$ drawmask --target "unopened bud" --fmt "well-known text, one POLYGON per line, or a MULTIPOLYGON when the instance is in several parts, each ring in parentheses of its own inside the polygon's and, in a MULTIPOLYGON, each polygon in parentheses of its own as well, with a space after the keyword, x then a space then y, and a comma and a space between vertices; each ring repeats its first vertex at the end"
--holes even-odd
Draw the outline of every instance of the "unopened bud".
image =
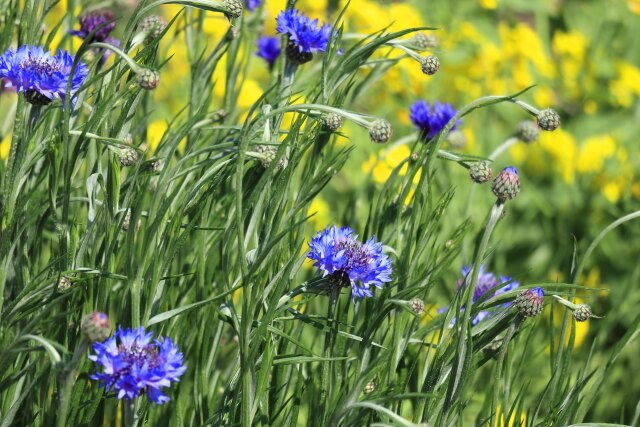
POLYGON ((554 110, 550 109, 546 109, 539 112, 537 116, 538 125, 542 130, 549 131, 553 131, 560 126, 560 118, 558 114, 554 110))
POLYGON ((104 313, 98 312, 92 312, 84 317, 81 322, 81 330, 84 336, 91 342, 100 342, 106 340, 110 334, 110 325, 108 316, 104 313))
POLYGON ((538 138, 540 129, 536 123, 530 120, 526 120, 519 123, 516 130, 516 134, 517 138, 526 143, 531 143, 535 142, 538 138))
POLYGON ((422 72, 427 75, 433 75, 439 70, 440 66, 440 62, 438 58, 434 55, 430 55, 422 59, 420 64, 422 72))
POLYGON ((572 314, 574 319, 578 322, 584 322, 588 320, 588 319, 592 317, 592 311, 590 306, 586 304, 579 304, 572 314))
POLYGON ((387 120, 381 119, 376 119, 371 125, 369 129, 369 133, 370 139, 374 142, 379 143, 383 143, 387 142, 391 138, 393 131, 391 125, 387 120))
POLYGON ((136 163, 138 159, 138 155, 137 151, 133 148, 128 146, 121 149, 119 156, 119 161, 121 166, 132 166, 136 163))
POLYGON ((159 84, 160 76, 158 72, 154 70, 148 69, 141 69, 136 76, 136 80, 139 86, 144 89, 148 90, 152 90, 156 88, 159 84))
POLYGON ((409 307, 414 314, 418 315, 422 313, 424 309, 424 302, 422 299, 418 298, 414 298, 408 302, 409 307))
POLYGON ((342 126, 343 122, 343 118, 341 115, 334 113, 328 113, 324 118, 324 123, 328 130, 332 131, 330 132, 335 132, 342 126))
POLYGON ((497 175, 492 184, 492 190, 495 196, 502 202, 515 198, 520 193, 520 181, 516 167, 508 167, 504 169, 497 175))
POLYGON ((519 294, 515 300, 515 305, 519 313, 523 317, 534 317, 538 315, 542 312, 544 300, 544 293, 542 288, 536 287, 537 288, 528 289, 519 294))
POLYGON ((488 162, 481 161, 483 162, 479 162, 473 163, 469 169, 469 175, 472 180, 476 183, 481 184, 487 182, 491 179, 493 173, 491 168, 488 162))

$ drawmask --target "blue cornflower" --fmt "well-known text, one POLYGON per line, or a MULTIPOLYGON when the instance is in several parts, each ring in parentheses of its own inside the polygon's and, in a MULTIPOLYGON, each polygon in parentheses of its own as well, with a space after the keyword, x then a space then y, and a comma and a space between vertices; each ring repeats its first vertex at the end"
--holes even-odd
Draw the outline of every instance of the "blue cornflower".
POLYGON ((90 355, 89 358, 102 366, 102 372, 97 372, 89 377, 95 380, 99 380, 106 389, 115 389, 118 399, 125 398, 129 400, 146 393, 148 400, 153 403, 160 404, 166 402, 170 399, 162 393, 162 388, 170 386, 172 382, 178 382, 180 377, 187 370, 183 363, 183 355, 179 352, 177 347, 169 338, 152 340, 153 333, 146 333, 144 327, 140 327, 132 331, 128 328, 123 330, 120 326, 114 336, 101 343, 97 342, 92 345, 96 355, 90 355))
MULTIPOLYGON (((410 107, 410 118, 414 125, 419 128, 424 138, 428 140, 439 133, 445 126, 455 115, 456 111, 450 104, 437 101, 432 105, 422 100, 418 100, 410 107)), ((455 129, 460 123, 459 119, 451 129, 455 129)))
MULTIPOLYGON (((115 28, 116 24, 113 13, 109 11, 93 11, 84 16, 79 18, 80 26, 80 30, 71 30, 70 34, 75 35, 83 39, 87 39, 93 31, 97 29, 89 41, 96 42, 103 42, 118 47, 120 43, 118 39, 110 36, 110 34, 115 28)), ((102 54, 101 62, 105 61, 112 52, 106 49, 91 49, 95 54, 102 54)))
POLYGON ((109 11, 92 11, 79 19, 80 25, 80 30, 74 30, 70 31, 70 34, 78 36, 83 39, 89 37, 90 33, 100 27, 93 35, 91 41, 106 42, 110 39, 110 34, 115 28, 116 24, 113 13, 109 11))
MULTIPOLYGON (((499 288, 491 293, 490 297, 496 296, 521 286, 518 282, 507 276, 500 276, 497 278, 493 273, 485 271, 484 265, 481 265, 477 282, 473 298, 474 303, 479 299, 490 293, 494 289, 499 288)), ((496 310, 483 310, 478 313, 472 321, 473 326, 477 324, 482 320, 496 313, 496 310)), ((468 265, 461 268, 462 278, 457 281, 458 288, 464 283, 465 279, 472 269, 468 265)), ((512 302, 508 302, 503 305, 506 309, 512 302)), ((446 311, 445 307, 438 312, 446 311)))
POLYGON ((277 23, 277 32, 288 36, 287 54, 291 59, 301 63, 310 61, 314 52, 325 52, 333 32, 331 26, 324 24, 318 28, 318 19, 312 20, 301 12, 297 10, 289 10, 280 12, 276 19, 277 23))
POLYGON ((17 92, 24 92, 26 100, 35 105, 45 105, 51 102, 56 97, 64 100, 68 80, 71 78, 71 95, 73 96, 83 83, 88 71, 84 64, 79 63, 72 77, 70 75, 74 57, 66 51, 59 50, 55 57, 44 51, 41 47, 24 45, 15 51, 10 49, 0 56, 0 78, 4 78, 9 81, 8 87, 15 87, 17 92))
POLYGON ((257 50, 256 55, 266 60, 270 68, 272 67, 279 56, 281 52, 280 41, 280 37, 261 36, 257 42, 258 52, 257 50))
POLYGON ((247 0, 247 9, 251 12, 252 12, 261 5, 262 1, 263 0, 247 0))
POLYGON ((311 251, 307 257, 315 261, 314 265, 322 271, 323 277, 329 276, 332 283, 342 287, 351 286, 353 298, 372 297, 371 285, 381 288, 383 283, 391 281, 392 267, 392 261, 382 252, 382 244, 373 237, 364 243, 360 242, 352 229, 345 227, 338 228, 335 225, 317 233, 309 244, 311 251))

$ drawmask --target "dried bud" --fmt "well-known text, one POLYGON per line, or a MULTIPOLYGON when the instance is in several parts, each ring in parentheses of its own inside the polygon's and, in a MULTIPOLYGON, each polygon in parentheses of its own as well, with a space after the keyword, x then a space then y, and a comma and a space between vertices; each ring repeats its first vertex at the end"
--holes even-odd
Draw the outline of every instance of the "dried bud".
POLYGON ((430 55, 422 59, 421 64, 420 62, 422 72, 427 75, 433 75, 439 70, 440 66, 440 62, 438 58, 434 55, 430 55))
POLYGON ((108 316, 104 313, 98 312, 92 312, 84 317, 81 322, 81 330, 84 336, 91 342, 100 342, 106 340, 110 334, 110 325, 108 316))
POLYGON ((57 291, 59 292, 63 292, 69 289, 70 288, 72 283, 70 277, 66 276, 61 276, 57 285, 57 291))
POLYGON ((583 322, 587 321, 591 316, 592 318, 592 311, 590 306, 586 304, 579 304, 572 314, 574 319, 578 322, 583 322))
POLYGON ((526 120, 519 123, 517 127, 516 134, 517 138, 526 143, 533 143, 538 139, 539 135, 539 129, 538 125, 534 122, 529 120, 526 120))
POLYGON ((492 184, 492 190, 495 196, 502 202, 515 198, 520 193, 520 182, 518 173, 515 167, 508 167, 504 169, 497 175, 492 184))
POLYGON ((332 131, 330 132, 335 132, 342 126, 343 122, 343 118, 341 115, 334 113, 329 113, 323 119, 324 123, 328 130, 332 131))
POLYGON ((137 162, 138 158, 138 153, 134 148, 130 147, 125 147, 121 149, 119 156, 120 166, 132 166, 137 162))
POLYGON ((542 130, 549 131, 553 131, 560 126, 560 118, 558 114, 554 110, 550 109, 546 109, 539 112, 537 116, 538 125, 542 130))
POLYGON ((528 289, 519 294, 515 300, 515 305, 519 313, 523 317, 534 317, 540 314, 543 308, 544 298, 544 293, 542 289, 538 287, 534 288, 528 289))
POLYGON ((476 183, 481 184, 487 182, 491 179, 493 173, 491 168, 488 162, 483 161, 479 162, 473 163, 469 169, 469 174, 471 179, 476 183))
POLYGON ((391 138, 393 131, 391 125, 387 120, 381 119, 376 119, 371 125, 369 129, 369 133, 370 139, 374 142, 379 143, 383 143, 387 142, 391 138))
POLYGON ((422 313, 424 309, 424 302, 422 299, 418 298, 414 298, 408 302, 409 307, 414 314, 418 315, 422 314, 422 313))
POLYGON ((157 71, 149 69, 141 69, 136 76, 136 80, 139 86, 144 89, 149 90, 153 90, 158 86, 160 78, 159 74, 157 71))
POLYGON ((242 15, 243 9, 243 5, 242 1, 238 0, 224 0, 223 5, 226 10, 227 10, 226 14, 229 19, 234 19, 238 18, 242 15))

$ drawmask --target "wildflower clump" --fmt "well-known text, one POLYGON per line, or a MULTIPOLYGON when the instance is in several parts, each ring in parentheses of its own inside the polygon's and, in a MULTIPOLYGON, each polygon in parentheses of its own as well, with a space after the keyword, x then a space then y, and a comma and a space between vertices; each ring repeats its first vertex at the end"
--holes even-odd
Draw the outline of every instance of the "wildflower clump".
POLYGON ((329 277, 329 283, 331 287, 338 288, 351 286, 352 298, 357 297, 361 298, 374 296, 371 290, 371 285, 381 288, 383 284, 392 280, 391 276, 393 272, 391 260, 383 252, 381 243, 376 241, 374 236, 364 243, 359 241, 351 228, 333 226, 317 233, 309 244, 311 250, 307 257, 315 261, 314 266, 321 271, 323 277, 329 277))
POLYGON ((133 330, 119 328, 114 336, 103 342, 94 342, 93 347, 94 354, 88 357, 103 369, 91 375, 91 379, 98 380, 105 389, 109 390, 113 389, 117 394, 117 398, 130 400, 145 394, 151 403, 161 404, 170 400, 161 390, 179 379, 187 369, 183 364, 183 355, 178 351, 178 347, 168 338, 152 340, 153 333, 146 333, 144 326, 133 330))
POLYGON ((86 77, 89 69, 82 63, 78 63, 72 77, 71 74, 74 57, 67 52, 60 50, 54 55, 44 51, 41 47, 24 45, 16 50, 10 49, 0 56, 0 77, 8 81, 7 87, 15 87, 17 92, 24 92, 25 99, 33 105, 40 106, 46 105, 58 98, 64 101, 66 93, 67 83, 71 75, 71 97, 77 92, 86 77))

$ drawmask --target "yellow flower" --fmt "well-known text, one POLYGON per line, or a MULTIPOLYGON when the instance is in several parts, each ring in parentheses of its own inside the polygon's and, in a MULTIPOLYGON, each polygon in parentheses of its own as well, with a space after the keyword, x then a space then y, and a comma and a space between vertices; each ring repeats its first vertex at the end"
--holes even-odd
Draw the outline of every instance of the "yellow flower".
POLYGON ((629 10, 635 14, 639 14, 640 16, 640 0, 627 0, 626 2, 629 9, 629 10))
POLYGON ((616 152, 617 144, 611 135, 601 135, 588 138, 582 145, 578 154, 577 167, 578 172, 583 173, 598 173, 603 171, 605 160, 613 156, 616 152))
MULTIPOLYGON (((387 181, 396 167, 402 162, 409 157, 411 153, 409 147, 403 144, 391 148, 388 152, 382 152, 383 158, 378 161, 376 160, 376 156, 372 154, 366 162, 362 166, 363 172, 367 173, 372 172, 373 177, 375 182, 379 183, 383 183, 387 181)), ((407 170, 407 163, 399 170, 399 175, 404 175, 407 170)))
POLYGON ((578 61, 583 61, 589 43, 587 37, 579 31, 573 30, 567 32, 558 31, 554 34, 552 44, 553 51, 556 55, 569 57, 578 61))
POLYGON ((168 127, 166 122, 163 120, 158 120, 149 124, 147 131, 147 143, 149 147, 149 152, 154 152, 158 146, 168 127))
POLYGON ((313 200, 308 209, 307 215, 315 215, 309 219, 312 224, 315 230, 320 230, 327 226, 330 220, 331 214, 331 209, 329 205, 325 200, 318 196, 313 199, 313 200))
POLYGON ((496 9, 497 5, 497 0, 479 0, 480 4, 481 7, 488 10, 492 10, 496 9))
POLYGON ((506 419, 510 414, 503 414, 502 411, 501 406, 497 406, 496 411, 495 422, 494 427, 515 427, 526 426, 526 413, 521 413, 519 418, 514 414, 512 413, 509 419, 508 423, 506 423, 506 419))
POLYGON ((0 160, 4 160, 8 159, 11 143, 12 135, 8 134, 1 140, 0 145, 0 160))
POLYGON ((610 82, 609 87, 614 103, 624 107, 630 107, 635 96, 640 96, 640 68, 637 67, 630 63, 619 61, 615 66, 618 76, 616 79, 610 82))
POLYGON ((575 172, 575 164, 577 148, 573 136, 561 128, 553 132, 541 132, 539 142, 541 148, 550 155, 553 166, 565 182, 573 184, 575 172))

